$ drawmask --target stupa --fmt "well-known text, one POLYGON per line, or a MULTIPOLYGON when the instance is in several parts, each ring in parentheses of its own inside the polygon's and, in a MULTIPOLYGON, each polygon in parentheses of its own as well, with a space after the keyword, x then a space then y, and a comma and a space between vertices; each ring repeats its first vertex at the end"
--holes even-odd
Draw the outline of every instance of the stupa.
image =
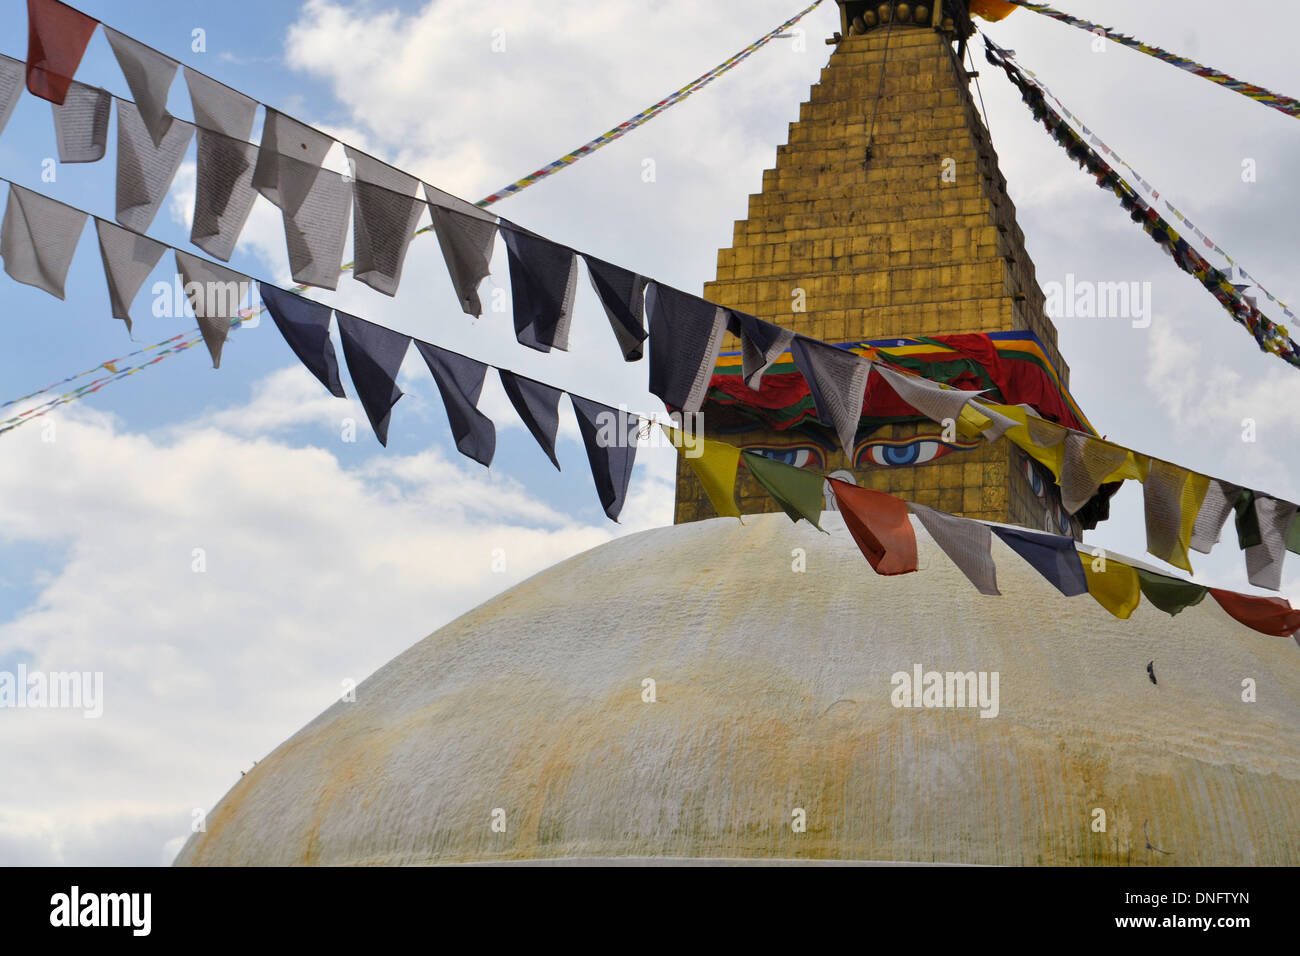
MULTIPOLYGON (((178 855, 178 865, 636 861, 846 861, 1002 864, 1295 864, 1300 857, 1300 656, 1290 640, 1256 634, 1207 600, 1172 619, 1146 603, 1123 622, 1086 597, 1066 599, 996 538, 993 543, 1003 598, 979 595, 915 520, 921 573, 876 577, 833 510, 821 516, 828 535, 785 517, 743 476, 736 487, 746 523, 715 517, 692 472, 679 472, 675 525, 617 539, 541 572, 415 644, 259 762, 217 805, 178 855), (936 708, 910 689, 935 672, 970 695, 936 708)), ((1068 375, 960 55, 971 30, 967 0, 927 4, 839 1, 843 18, 830 61, 703 294, 710 299, 819 338, 913 361, 946 361, 951 375, 991 381, 998 363, 1025 362, 1043 413, 1090 428, 1068 393, 1068 375)), ((914 419, 866 422, 847 456, 799 404, 746 405, 729 383, 739 359, 723 354, 706 405, 706 433, 957 514, 1078 535, 1081 525, 1062 511, 1051 480, 1007 444, 948 441, 914 419)))

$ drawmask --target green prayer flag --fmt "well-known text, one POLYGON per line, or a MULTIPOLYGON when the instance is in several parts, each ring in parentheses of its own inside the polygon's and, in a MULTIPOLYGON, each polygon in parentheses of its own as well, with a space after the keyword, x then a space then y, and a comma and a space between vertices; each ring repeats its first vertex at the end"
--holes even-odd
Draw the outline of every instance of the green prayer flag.
POLYGON ((1289 552, 1300 554, 1300 520, 1293 523, 1289 532, 1286 547, 1289 552))
POLYGON ((1141 592, 1148 601, 1161 610, 1171 615, 1175 615, 1188 607, 1197 605, 1202 601, 1208 591, 1207 587, 1140 568, 1135 568, 1138 575, 1141 592))
POLYGON ((765 490, 775 499, 793 522, 803 517, 820 530, 820 516, 824 506, 823 477, 819 473, 785 464, 751 451, 743 451, 742 456, 749 471, 765 490))
POLYGON ((1257 515, 1254 506, 1254 492, 1249 489, 1242 489, 1235 504, 1236 516, 1236 526, 1239 542, 1239 546, 1242 550, 1263 543, 1257 515))

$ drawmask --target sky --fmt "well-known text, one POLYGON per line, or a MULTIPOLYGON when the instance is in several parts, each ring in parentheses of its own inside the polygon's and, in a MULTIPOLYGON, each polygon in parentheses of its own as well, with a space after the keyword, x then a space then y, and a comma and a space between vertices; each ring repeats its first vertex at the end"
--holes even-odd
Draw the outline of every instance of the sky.
MULTIPOLYGON (((407 356, 386 450, 376 442, 356 401, 332 399, 290 353, 269 320, 233 332, 218 371, 200 346, 0 436, 0 668, 103 673, 103 716, 64 710, 0 710, 0 864, 163 865, 241 773, 387 660, 455 617, 543 568, 612 538, 672 522, 674 451, 643 446, 620 524, 603 516, 569 406, 563 403, 557 474, 489 375, 480 406, 498 425, 498 455, 489 471, 456 453, 440 400, 418 355, 407 356)), ((254 97, 472 202, 652 105, 794 14, 804 0, 757 0, 744 4, 373 0, 229 1, 79 0, 85 12, 254 97)), ((1149 454, 1298 501, 1300 372, 1265 354, 1047 135, 976 45, 979 92, 1039 281, 1150 282, 1152 320, 1056 318, 1074 395, 1100 433, 1149 454)), ((804 43, 778 39, 699 93, 577 165, 495 206, 494 211, 534 231, 692 292, 707 281, 831 51, 822 41, 839 26, 836 5, 827 0, 803 21, 804 43)), ((1025 11, 985 28, 1159 190, 1281 298, 1300 307, 1300 288, 1289 265, 1300 246, 1291 218, 1299 202, 1300 127, 1295 120, 1162 63, 1025 11)), ((601 308, 584 279, 579 285, 571 351, 544 355, 517 345, 506 315, 463 315, 432 236, 412 241, 398 295, 391 299, 347 277, 315 299, 603 402, 650 414, 663 408, 646 390, 646 363, 623 364, 601 308)), ((62 301, 0 276, 2 402, 194 327, 193 318, 152 316, 150 287, 175 274, 167 255, 136 300, 134 340, 111 315, 95 240, 86 230, 62 301)), ((1063 8, 1286 94, 1300 95, 1300 71, 1272 2, 1191 0, 1062 0, 1063 8)), ((57 166, 55 182, 42 181, 42 160, 56 155, 48 104, 25 93, 0 137, 0 175, 112 220, 115 134, 101 163, 57 166)), ((278 212, 260 197, 230 267, 291 286, 278 212)), ((1145 551, 1140 488, 1128 484, 1088 543, 1138 557, 1145 551)), ((186 250, 194 185, 193 147, 150 233, 186 250)), ((1199 581, 1250 592, 1243 561, 1230 544, 1194 561, 1199 581)), ((93 38, 77 78, 126 97, 126 85, 101 31, 93 38)), ((481 293, 510 288, 501 244, 481 293)), ((193 118, 182 78, 168 101, 173 115, 193 118)), ((1291 562, 1282 592, 1300 603, 1300 562, 1291 562)), ((23 59, 25 31, 11 29, 0 52, 23 59)), ((23 0, 0 0, 10 24, 24 22, 23 0)))

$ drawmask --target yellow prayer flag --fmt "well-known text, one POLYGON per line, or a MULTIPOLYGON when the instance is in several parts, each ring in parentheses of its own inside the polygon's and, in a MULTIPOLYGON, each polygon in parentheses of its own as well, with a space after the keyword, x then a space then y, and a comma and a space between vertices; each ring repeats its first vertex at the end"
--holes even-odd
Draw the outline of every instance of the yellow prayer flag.
POLYGON ((1079 554, 1087 582, 1089 592, 1096 601, 1113 615, 1122 619, 1128 619, 1140 602, 1141 595, 1140 580, 1136 570, 1132 567, 1108 558, 1095 557, 1081 550, 1079 554), (1094 563, 1105 569, 1094 570, 1094 563))
POLYGON ((698 434, 692 435, 688 441, 681 431, 666 425, 661 425, 668 438, 690 466, 703 486, 716 512, 721 516, 731 516, 740 518, 740 511, 735 501, 734 490, 741 450, 727 443, 710 440, 698 434))

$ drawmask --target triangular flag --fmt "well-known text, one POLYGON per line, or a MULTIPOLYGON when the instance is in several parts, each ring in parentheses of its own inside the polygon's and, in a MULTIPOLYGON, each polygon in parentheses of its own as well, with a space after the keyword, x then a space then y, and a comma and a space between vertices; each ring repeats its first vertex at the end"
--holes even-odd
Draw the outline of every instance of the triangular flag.
POLYGON ((416 178, 350 147, 344 147, 353 175, 353 196, 354 278, 387 295, 396 295, 407 250, 425 203, 417 195, 421 183, 416 178))
POLYGON ((877 573, 883 575, 893 575, 914 572, 918 569, 918 557, 915 533, 908 516, 907 504, 900 498, 830 477, 829 482, 841 514, 860 550, 877 573))
POLYGON ((742 362, 742 380, 752 390, 760 390, 762 375, 790 346, 795 336, 794 332, 752 316, 732 310, 732 315, 741 344, 742 362))
POLYGON ((27 87, 32 94, 58 104, 63 102, 91 36, 100 22, 57 0, 28 0, 29 38, 27 61, 27 87))
POLYGON ((1170 615, 1176 615, 1186 608, 1200 604, 1208 591, 1206 587, 1141 568, 1135 568, 1143 596, 1154 606, 1170 615))
POLYGON ((1148 552, 1186 571, 1191 571, 1188 550, 1196 521, 1210 484, 1208 477, 1157 459, 1151 459, 1149 472, 1143 486, 1148 552))
POLYGON ((223 347, 234 318, 238 315, 242 302, 251 295, 251 279, 222 266, 190 255, 179 250, 174 250, 177 268, 182 278, 185 293, 197 318, 202 336, 213 360, 213 368, 219 368, 223 347))
POLYGON ((105 26, 104 31, 125 78, 144 123, 152 138, 155 147, 160 147, 173 118, 166 108, 169 91, 179 64, 174 60, 132 38, 105 26))
POLYGON ((601 301, 625 361, 637 361, 643 357, 643 344, 647 336, 644 326, 644 292, 647 281, 643 276, 583 253, 591 284, 601 301))
POLYGON ((73 81, 62 104, 51 104, 59 163, 86 163, 99 161, 105 155, 113 97, 105 90, 73 81))
POLYGON ((184 73, 198 130, 197 134, 195 202, 190 241, 218 259, 229 260, 257 196, 252 186, 252 175, 259 149, 249 141, 258 105, 256 100, 186 67, 184 73))
POLYGON ((638 441, 639 421, 635 416, 569 393, 602 505, 609 518, 616 521, 623 507, 630 482, 638 441))
POLYGON ((151 238, 131 232, 107 221, 96 218, 95 224, 110 300, 113 317, 125 321, 129 333, 133 327, 129 311, 132 302, 147 277, 157 265, 167 247, 151 238))
POLYGON ((870 361, 850 351, 804 336, 796 336, 791 347, 794 363, 807 381, 815 403, 818 418, 836 432, 845 454, 852 460, 855 438, 862 413, 867 382, 872 366, 870 361))
POLYGON ((740 518, 740 511, 735 500, 735 486, 741 449, 728 443, 710 440, 697 433, 690 436, 666 424, 661 426, 665 434, 698 478, 715 510, 719 516, 740 518))
POLYGON ((501 233, 507 246, 516 336, 520 344, 548 353, 553 348, 567 350, 577 276, 576 256, 572 250, 502 220, 501 233))
POLYGON ((117 170, 116 219, 121 225, 140 233, 147 232, 161 205, 179 168, 194 132, 194 126, 174 118, 160 146, 155 146, 150 134, 134 104, 117 99, 117 170))
POLYGON ((920 521, 937 545, 983 595, 1000 595, 996 581, 996 567, 991 554, 991 532, 988 526, 976 521, 936 510, 911 502, 908 508, 920 521))
POLYGON ((671 408, 696 413, 702 408, 728 322, 726 310, 708 301, 652 281, 647 287, 646 308, 649 318, 650 347, 649 390, 671 408))
POLYGON ((18 282, 39 288, 60 299, 64 299, 64 287, 68 271, 87 217, 87 213, 11 183, 3 221, 0 225, 0 255, 4 260, 4 271, 18 282))
POLYGON ((346 363, 356 391, 378 440, 386 447, 391 410, 404 393, 396 384, 397 376, 411 342, 411 337, 371 323, 336 309, 335 314, 338 324, 346 363))
POLYGON ((742 457, 749 472, 794 522, 803 517, 821 531, 820 520, 825 501, 823 477, 819 473, 785 464, 756 452, 742 451, 742 457))
POLYGON ((334 143, 330 136, 267 107, 259 151, 252 182, 253 187, 290 217, 297 212, 311 191, 318 171, 334 143))
POLYGON ((0 133, 4 130, 10 116, 21 94, 23 86, 24 66, 21 61, 0 54, 0 133))
POLYGON ((482 315, 482 307, 477 290, 480 283, 490 272, 490 262, 498 229, 496 217, 473 205, 424 183, 423 185, 435 232, 454 287, 465 313, 474 316, 482 315))
POLYGON ((1074 540, 1070 537, 1048 534, 1013 528, 994 526, 991 531, 1066 596, 1080 595, 1088 592, 1088 586, 1074 540))
POLYGON ((1069 514, 1073 515, 1087 504, 1116 470, 1123 466, 1129 455, 1128 450, 1077 431, 1068 431, 1063 444, 1062 469, 1059 479, 1062 505, 1069 514))
POLYGON ((942 426, 951 421, 955 427, 967 403, 982 394, 984 390, 972 391, 944 387, 938 383, 915 375, 907 375, 876 362, 874 369, 896 393, 900 399, 921 414, 942 426))
POLYGON ((1295 610, 1284 598, 1249 595, 1209 587, 1210 593, 1224 610, 1228 614, 1240 623, 1264 634, 1283 637, 1294 635, 1300 628, 1300 611, 1295 610))
POLYGON ((1274 590, 1279 590, 1288 540, 1292 527, 1295 523, 1297 508, 1296 504, 1264 495, 1255 495, 1254 506, 1260 531, 1261 543, 1245 549, 1245 556, 1249 581, 1252 586, 1274 590))
POLYGON ((488 468, 494 456, 496 445, 495 427, 492 421, 477 408, 487 368, 485 364, 416 339, 415 346, 427 364, 444 402, 456 446, 461 453, 488 468))
POLYGON ((558 404, 563 392, 553 387, 506 370, 498 369, 500 381, 513 406, 526 427, 558 470, 560 466, 555 451, 555 445, 558 426, 558 404))
POLYGON ((1080 552, 1079 557, 1086 580, 1087 590, 1098 603, 1113 615, 1121 619, 1128 619, 1141 601, 1140 581, 1137 569, 1117 561, 1096 557, 1080 552))
POLYGON ((262 282, 258 282, 261 298, 282 336, 306 368, 336 397, 346 397, 340 378, 336 352, 329 336, 330 306, 262 282))

